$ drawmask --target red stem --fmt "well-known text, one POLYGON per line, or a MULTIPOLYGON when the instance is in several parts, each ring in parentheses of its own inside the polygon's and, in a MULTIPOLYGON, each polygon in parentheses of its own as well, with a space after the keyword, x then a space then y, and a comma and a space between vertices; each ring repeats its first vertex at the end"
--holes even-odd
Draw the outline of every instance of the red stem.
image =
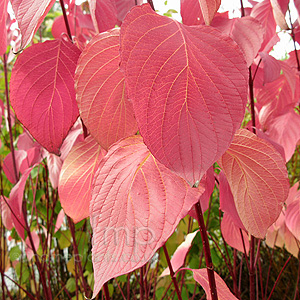
POLYGON ((106 300, 110 300, 110 298, 108 286, 107 282, 103 285, 103 289, 105 297, 106 300))
POLYGON ((148 4, 150 4, 151 8, 155 11, 154 5, 152 0, 147 0, 148 4))
POLYGON ((202 240, 205 258, 208 277, 211 295, 212 300, 218 300, 217 291, 214 272, 214 267, 212 262, 211 255, 208 238, 206 228, 204 221, 203 215, 200 203, 200 201, 198 201, 195 205, 195 210, 197 215, 199 226, 201 236, 202 240))
POLYGON ((62 0, 60 0, 60 4, 62 9, 63 15, 64 20, 68 35, 71 41, 73 42, 72 37, 72 36, 68 20, 65 8, 64 1, 62 0))

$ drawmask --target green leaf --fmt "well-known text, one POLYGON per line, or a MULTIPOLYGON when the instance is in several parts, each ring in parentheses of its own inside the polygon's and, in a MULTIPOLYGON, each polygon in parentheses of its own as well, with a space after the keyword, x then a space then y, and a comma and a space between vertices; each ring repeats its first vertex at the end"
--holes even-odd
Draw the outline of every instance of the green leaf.
POLYGON ((9 252, 9 257, 12 262, 18 259, 21 255, 21 248, 20 250, 19 246, 14 246, 14 248, 13 246, 9 252))
POLYGON ((70 246, 71 244, 71 234, 70 230, 63 230, 62 232, 61 230, 61 235, 59 239, 58 238, 58 242, 60 249, 64 249, 70 246))
POLYGON ((66 289, 71 293, 72 293, 76 291, 76 283, 75 278, 71 277, 72 278, 69 278, 66 284, 66 289))

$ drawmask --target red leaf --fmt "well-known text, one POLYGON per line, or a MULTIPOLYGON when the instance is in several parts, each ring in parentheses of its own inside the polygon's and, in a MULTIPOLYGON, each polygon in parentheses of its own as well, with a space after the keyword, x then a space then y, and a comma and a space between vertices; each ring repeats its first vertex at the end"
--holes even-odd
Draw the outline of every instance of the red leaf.
MULTIPOLYGON (((20 48, 21 50, 25 48, 31 41, 35 33, 40 26, 44 19, 47 14, 51 8, 55 1, 56 0, 12 0, 12 5, 22 36, 20 48)), ((20 49, 14 49, 17 51, 20 49)))
POLYGON ((181 14, 183 22, 183 24, 188 25, 197 25, 202 24, 204 21, 206 25, 210 25, 211 22, 213 18, 220 6, 221 2, 221 0, 181 0, 181 14))
POLYGON ((117 22, 117 12, 115 0, 89 0, 89 2, 90 10, 95 29, 99 32, 103 32, 108 30, 114 28, 117 22))
POLYGON ((278 78, 279 78, 281 71, 281 66, 280 62, 273 57, 269 55, 270 54, 264 52, 260 52, 259 54, 261 58, 263 63, 264 77, 264 81, 265 83, 269 83, 272 82, 278 78))
POLYGON ((95 284, 93 296, 97 294, 105 282, 112 278, 129 272, 144 265, 153 255, 157 249, 163 245, 173 232, 181 219, 186 215, 193 204, 197 201, 203 190, 190 188, 184 180, 156 161, 142 141, 141 136, 135 136, 121 140, 110 148, 106 156, 102 159, 98 170, 95 175, 94 184, 90 206, 90 218, 93 231, 93 247, 92 251, 95 280, 95 284))
POLYGON ((248 66, 251 65, 259 50, 263 41, 263 36, 264 32, 262 27, 260 23, 255 19, 249 16, 241 18, 228 19, 221 17, 215 17, 211 25, 219 29, 223 32, 229 35, 240 47, 245 57, 248 66))
POLYGON ((221 230, 223 237, 227 244, 241 252, 244 253, 244 251, 243 240, 244 240, 245 249, 247 254, 249 251, 249 241, 248 234, 237 226, 231 217, 228 213, 224 213, 223 216, 221 223, 221 230), (243 237, 244 238, 242 240, 241 233, 243 237))
POLYGON ((117 12, 117 16, 119 21, 122 22, 124 19, 126 15, 130 10, 130 9, 136 5, 135 3, 137 3, 137 5, 141 5, 143 2, 143 0, 115 0, 117 12))
POLYGON ((75 82, 78 106, 80 111, 80 114, 86 126, 91 134, 103 148, 107 150, 113 143, 124 137, 130 136, 136 133, 138 129, 133 112, 132 104, 127 98, 123 73, 119 69, 119 30, 116 29, 109 32, 100 34, 94 37, 85 49, 80 57, 76 71, 75 82))
MULTIPOLYGON (((207 300, 212 300, 209 284, 208 278, 207 271, 206 269, 190 269, 192 270, 194 279, 202 286, 205 291, 207 298, 207 300)), ((237 300, 237 299, 230 291, 226 284, 220 276, 215 272, 214 271, 215 276, 216 284, 217 291, 219 300, 237 300)))
POLYGON ((74 76, 76 65, 80 52, 76 46, 69 42, 60 39, 34 45, 26 49, 18 58, 13 68, 10 86, 11 92, 11 102, 16 114, 18 118, 38 142, 50 152, 59 154, 59 148, 78 116, 78 110, 75 98, 74 83, 74 76))
POLYGON ((6 24, 7 14, 8 16, 7 10, 8 0, 0 0, 0 41, 0 56, 1 56, 6 52, 7 48, 7 31, 6 24))
MULTIPOLYGON (((5 158, 3 161, 3 170, 7 178, 11 183, 15 184, 17 183, 17 179, 15 175, 12 152, 11 154, 11 151, 5 158)), ((22 150, 15 150, 14 153, 15 154, 16 170, 18 175, 20 171, 20 167, 23 161, 26 159, 27 155, 26 151, 22 150)))
POLYGON ((286 225, 292 234, 300 241, 300 197, 298 197, 298 198, 288 205, 286 211, 286 225))
MULTIPOLYGON (((196 235, 199 230, 196 231, 188 234, 185 239, 178 247, 174 253, 171 260, 171 264, 174 272, 176 272, 184 263, 187 253, 188 253, 194 239, 196 235)), ((159 276, 161 277, 165 276, 170 275, 170 271, 168 267, 162 272, 163 273, 159 276)))
POLYGON ((25 237, 25 230, 24 232, 25 222, 22 207, 24 190, 26 182, 27 179, 33 167, 31 168, 26 170, 16 185, 11 190, 8 202, 9 206, 11 209, 13 213, 12 214, 12 219, 15 226, 15 228, 19 235, 24 241, 25 237))
POLYGON ((93 137, 89 136, 83 141, 74 146, 65 160, 61 169, 58 190, 62 206, 66 214, 71 217, 74 221, 76 223, 89 216, 89 205, 91 198, 91 186, 94 175, 99 165, 100 161, 105 154, 98 143, 94 139, 93 137))
POLYGON ((227 36, 222 35, 219 31, 209 26, 189 27, 167 17, 157 15, 147 3, 143 5, 133 8, 124 21, 121 30, 121 66, 125 71, 126 84, 129 96, 132 100, 136 119, 145 143, 156 159, 192 184, 198 182, 206 171, 224 152, 228 148, 236 130, 240 125, 243 118, 246 101, 248 73, 243 55, 236 44, 227 36))
POLYGON ((230 186, 238 213, 245 227, 249 233, 259 238, 264 238, 268 228, 278 217, 282 209, 282 206, 288 195, 289 187, 288 176, 284 160, 271 144, 259 138, 249 131, 242 129, 237 132, 230 147, 222 157, 219 162, 222 168, 225 173, 230 186))
POLYGON ((250 16, 251 16, 257 19, 262 25, 265 31, 264 36, 264 40, 261 49, 262 51, 271 39, 272 39, 276 32, 276 23, 274 18, 272 4, 271 6, 270 0, 265 0, 255 5, 251 12, 250 16))

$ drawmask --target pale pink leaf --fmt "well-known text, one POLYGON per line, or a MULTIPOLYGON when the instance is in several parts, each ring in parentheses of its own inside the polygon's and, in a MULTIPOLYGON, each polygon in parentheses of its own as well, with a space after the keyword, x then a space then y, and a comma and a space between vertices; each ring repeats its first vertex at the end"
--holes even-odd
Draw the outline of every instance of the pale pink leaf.
POLYGON ((251 65, 259 50, 263 41, 263 36, 264 32, 262 26, 257 20, 249 16, 247 16, 242 18, 228 19, 221 17, 215 17, 211 25, 219 29, 223 32, 229 35, 240 47, 245 57, 248 66, 251 65))
POLYGON ((247 231, 246 230, 241 220, 237 211, 233 196, 228 182, 225 175, 223 171, 221 171, 218 178, 219 180, 219 192, 220 210, 229 215, 230 215, 231 220, 234 222, 235 226, 245 231, 247 231))
POLYGON ((21 177, 17 184, 11 190, 9 198, 8 203, 12 211, 12 219, 15 226, 15 228, 20 237, 24 240, 25 238, 25 233, 24 229, 25 225, 25 221, 22 208, 24 190, 26 182, 27 179, 33 167, 32 167, 28 169, 27 169, 21 177))
POLYGON ((65 215, 65 213, 63 209, 62 208, 58 215, 56 221, 54 233, 58 231, 61 227, 64 221, 65 215))
POLYGON ((286 211, 286 225, 292 234, 300 241, 300 197, 296 198, 298 199, 294 199, 294 201, 287 206, 286 211))
POLYGON ((74 146, 65 160, 61 169, 58 190, 62 207, 67 215, 71 217, 74 221, 76 223, 89 216, 89 205, 91 198, 91 187, 93 178, 101 160, 105 154, 105 153, 98 144, 91 135, 83 141, 74 146))
POLYGON ((284 242, 285 222, 285 216, 283 212, 284 211, 282 211, 277 220, 268 228, 266 236, 266 243, 269 247, 273 248, 276 246, 281 248, 284 246, 284 242))
POLYGON ((23 150, 27 151, 29 149, 34 147, 38 145, 38 143, 34 142, 34 141, 30 135, 27 131, 24 131, 23 133, 19 135, 17 143, 17 146, 19 150, 23 150))
POLYGON ((285 11, 284 13, 280 5, 280 1, 276 0, 270 0, 273 10, 274 19, 275 19, 277 25, 283 30, 288 30, 289 28, 289 27, 286 22, 285 17, 285 11))
POLYGON ((286 250, 294 256, 294 257, 298 258, 300 241, 296 239, 296 238, 289 230, 287 226, 285 226, 284 236, 285 246, 286 250))
POLYGON ((58 156, 54 154, 49 153, 47 157, 47 165, 49 172, 49 178, 52 186, 55 190, 58 186, 59 182, 59 177, 63 163, 63 160, 58 156))
POLYGON ((80 50, 70 42, 59 39, 33 45, 19 55, 12 71, 12 75, 10 84, 12 105, 18 118, 40 144, 50 152, 58 154, 61 145, 68 132, 78 117, 78 110, 75 98, 74 81, 74 75, 77 61, 80 54, 80 50))
POLYGON ((38 234, 35 231, 31 232, 31 235, 33 243, 34 249, 33 248, 28 235, 25 241, 26 247, 25 251, 28 261, 29 261, 33 258, 34 254, 38 249, 40 243, 40 239, 38 234))
POLYGON ((299 186, 299 182, 297 182, 290 188, 288 197, 286 201, 286 204, 287 206, 294 201, 297 201, 298 198, 300 198, 300 190, 298 190, 299 186))
MULTIPOLYGON (((188 253, 194 239, 199 230, 196 231, 188 234, 185 239, 178 247, 174 253, 171 259, 171 264, 174 272, 176 272, 184 263, 186 256, 188 253)), ((170 271, 169 268, 166 268, 162 273, 160 276, 161 277, 165 276, 170 275, 170 271)))
POLYGON ((265 48, 265 47, 274 36, 276 33, 276 23, 274 18, 272 4, 271 6, 270 0, 263 0, 263 1, 255 5, 251 12, 250 16, 251 16, 257 19, 262 25, 264 29, 264 40, 262 44, 261 50, 265 48))
POLYGON ((213 18, 220 6, 221 2, 221 0, 181 0, 181 14, 183 22, 183 24, 188 25, 197 25, 202 24, 204 21, 206 25, 210 25, 211 22, 213 18))
POLYGON ((117 10, 115 0, 88 0, 91 14, 95 29, 99 32, 103 32, 108 30, 114 28, 117 22, 117 10))
POLYGON ((56 0, 12 0, 12 5, 22 36, 21 44, 19 49, 13 49, 17 51, 24 49, 31 41, 35 33, 43 21, 45 17, 51 8, 55 1, 56 0))
POLYGON ((133 102, 134 111, 140 131, 145 143, 156 159, 185 179, 192 185, 200 180, 206 171, 222 154, 228 148, 236 130, 240 125, 243 118, 246 103, 248 72, 245 60, 238 46, 231 39, 210 26, 185 26, 167 17, 156 14, 147 3, 134 8, 127 15, 121 27, 121 69, 124 70, 129 97, 133 102))
POLYGON ((124 74, 119 69, 119 64, 120 60, 119 55, 119 30, 116 29, 109 32, 100 34, 95 36, 84 50, 78 62, 75 78, 75 84, 77 101, 81 117, 89 131, 102 147, 107 150, 112 144, 122 138, 135 134, 138 129, 134 116, 132 104, 127 98, 127 94, 125 86, 124 74))
MULTIPOLYGON (((207 299, 208 300, 212 300, 209 283, 208 279, 207 270, 205 269, 191 269, 194 278, 202 287, 205 291, 207 299)), ((237 299, 231 292, 224 281, 223 280, 216 272, 214 272, 215 276, 216 286, 219 300, 237 300, 237 299)))
POLYGON ((274 147, 266 141, 259 138, 254 134, 244 129, 237 131, 232 143, 229 148, 219 161, 229 183, 234 199, 237 211, 248 233, 259 238, 264 238, 269 226, 275 222, 281 212, 283 204, 288 195, 289 187, 288 176, 284 160, 274 147))
POLYGON ((14 225, 12 218, 12 214, 10 209, 8 205, 7 204, 8 199, 6 197, 2 196, 0 196, 0 203, 1 219, 3 223, 7 230, 13 230, 11 229, 15 226, 14 225))
POLYGON ((7 31, 6 24, 7 14, 8 16, 7 10, 8 0, 0 0, 0 56, 1 56, 6 52, 7 48, 7 31))
POLYGON ((248 234, 237 226, 231 217, 228 213, 224 213, 223 216, 221 223, 221 231, 224 238, 227 244, 241 252, 244 253, 244 249, 243 242, 244 240, 245 249, 247 254, 249 251, 249 241, 248 234), (242 238, 243 235, 243 240, 242 238))
POLYGON ((142 266, 153 256, 157 249, 163 245, 173 232, 182 218, 186 215, 192 206, 196 202, 203 191, 202 187, 192 188, 181 178, 156 161, 142 141, 141 136, 134 136, 122 140, 112 146, 105 157, 101 161, 94 178, 94 186, 92 192, 92 200, 90 204, 90 219, 93 230, 93 246, 92 251, 95 281, 94 296, 98 293, 104 283, 112 278, 132 271, 137 268, 142 266))

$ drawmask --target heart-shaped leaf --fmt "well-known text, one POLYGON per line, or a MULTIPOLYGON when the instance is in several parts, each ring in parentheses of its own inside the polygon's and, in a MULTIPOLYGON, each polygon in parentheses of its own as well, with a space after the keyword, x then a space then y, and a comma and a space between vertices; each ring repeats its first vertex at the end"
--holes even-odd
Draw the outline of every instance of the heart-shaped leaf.
MULTIPOLYGON (((31 41, 35 33, 40 26, 44 19, 47 14, 51 8, 55 1, 56 0, 12 0, 12 5, 22 36, 20 48, 21 50, 25 48, 31 41)), ((17 51, 20 49, 14 49, 17 51)))
POLYGON ((229 148, 219 161, 220 164, 226 176, 233 195, 237 211, 247 231, 254 236, 260 238, 264 238, 269 226, 275 222, 281 212, 283 204, 288 195, 289 189, 289 185, 288 176, 285 163, 282 157, 271 144, 264 140, 259 138, 254 134, 244 129, 237 131, 232 143, 229 148))
POLYGON ((91 135, 83 141, 76 144, 72 149, 65 160, 61 169, 58 190, 62 206, 66 214, 71 217, 74 221, 76 223, 89 216, 89 206, 91 198, 91 187, 94 174, 98 167, 101 160, 105 153, 91 135))
POLYGON ((127 93, 125 87, 124 75, 119 69, 119 29, 96 35, 87 46, 80 57, 76 71, 75 80, 76 96, 81 118, 91 134, 106 151, 110 145, 122 138, 135 134, 138 130, 133 111, 132 104, 127 98, 127 93))
POLYGON ((59 148, 67 135, 69 130, 79 116, 77 104, 75 99, 74 80, 74 75, 77 61, 80 54, 80 50, 70 42, 60 39, 32 45, 19 55, 12 71, 12 75, 10 84, 12 105, 18 118, 38 142, 50 152, 59 154, 59 148))
POLYGON ((206 171, 228 148, 235 132, 240 125, 244 115, 247 93, 248 70, 243 55, 237 45, 227 36, 223 35, 217 30, 208 26, 185 26, 172 19, 156 14, 147 3, 133 8, 124 20, 121 30, 121 66, 124 70, 129 97, 133 102, 134 111, 140 131, 145 143, 156 159, 185 179, 191 184, 198 182, 206 171))
POLYGON ((94 187, 92 191, 92 200, 90 204, 90 218, 93 231, 93 246, 92 250, 95 281, 94 296, 98 293, 104 283, 112 278, 129 272, 144 265, 154 254, 157 249, 163 245, 173 232, 181 219, 187 214, 193 204, 197 202, 203 190, 190 188, 186 182, 157 161, 151 154, 143 142, 141 136, 134 136, 122 140, 110 148, 107 154, 102 160, 94 179, 94 187))

